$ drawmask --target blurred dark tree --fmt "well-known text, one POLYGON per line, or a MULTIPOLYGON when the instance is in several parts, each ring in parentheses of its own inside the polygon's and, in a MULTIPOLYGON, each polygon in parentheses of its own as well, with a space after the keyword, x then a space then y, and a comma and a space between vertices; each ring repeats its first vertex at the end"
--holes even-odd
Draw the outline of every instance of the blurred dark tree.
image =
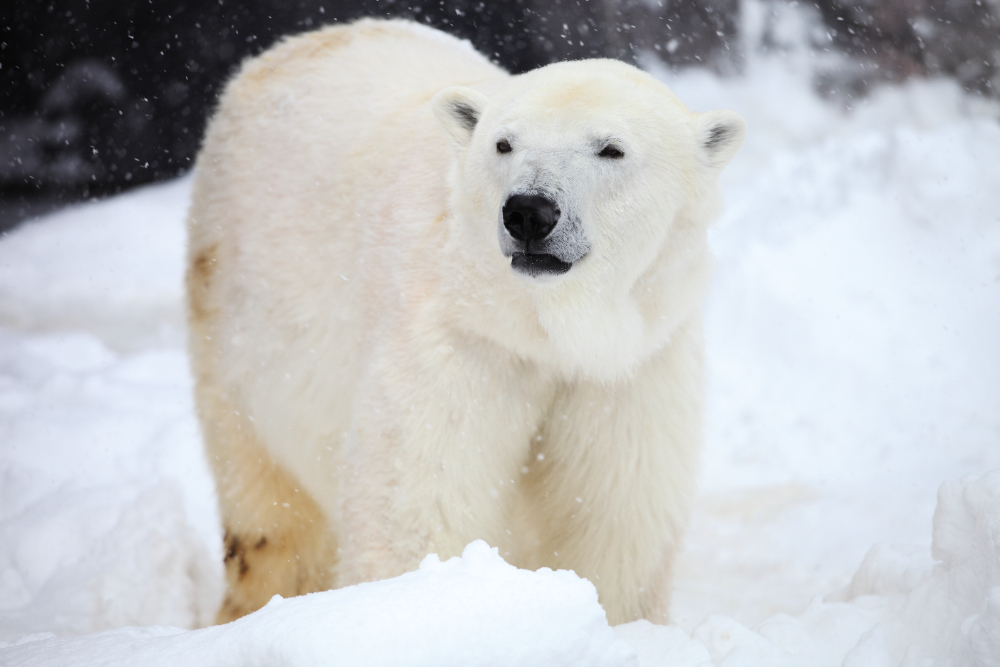
POLYGON ((848 84, 861 91, 875 79, 900 80, 915 75, 952 75, 968 90, 994 96, 1000 94, 996 87, 1000 81, 1000 4, 990 0, 818 0, 816 4, 835 44, 843 50, 876 68, 876 74, 869 68, 865 74, 857 73, 848 84))
POLYGON ((556 61, 585 58, 608 57, 634 62, 641 51, 657 51, 671 65, 719 64, 727 58, 729 43, 736 35, 738 0, 567 0, 508 0, 504 2, 486 2, 482 0, 452 0, 448 2, 405 2, 401 0, 370 0, 368 10, 373 15, 406 17, 443 29, 469 40, 479 49, 516 74, 556 61))
MULTIPOLYGON (((46 2, 15 0, 0 9, 0 119, 4 139, 0 147, 0 186, 6 192, 47 188, 67 188, 82 195, 117 191, 128 185, 173 176, 189 167, 197 148, 206 117, 222 83, 242 58, 260 51, 283 34, 305 30, 324 21, 322 2, 262 0, 252 5, 224 0, 196 3, 168 0, 121 3, 104 0, 53 0, 46 2)), ((361 14, 362 2, 339 1, 337 5, 342 16, 361 14)))

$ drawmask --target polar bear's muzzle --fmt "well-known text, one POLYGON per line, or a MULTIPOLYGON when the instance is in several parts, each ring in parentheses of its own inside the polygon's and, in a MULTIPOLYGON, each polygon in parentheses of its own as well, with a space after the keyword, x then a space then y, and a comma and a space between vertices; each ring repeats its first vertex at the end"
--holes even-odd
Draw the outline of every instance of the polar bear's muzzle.
POLYGON ((566 243, 568 234, 574 237, 577 225, 564 223, 560 225, 562 215, 558 204, 547 196, 540 194, 512 194, 501 209, 500 241, 503 254, 511 258, 511 267, 515 271, 533 278, 564 274, 572 268, 573 262, 581 258, 589 249, 589 243, 566 243))

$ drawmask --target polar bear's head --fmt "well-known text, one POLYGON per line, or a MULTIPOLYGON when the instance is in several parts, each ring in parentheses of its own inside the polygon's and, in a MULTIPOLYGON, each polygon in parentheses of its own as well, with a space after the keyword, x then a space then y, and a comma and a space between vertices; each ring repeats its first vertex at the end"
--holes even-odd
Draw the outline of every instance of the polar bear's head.
POLYGON ((665 85, 630 65, 608 59, 558 63, 512 78, 494 89, 448 88, 439 92, 431 103, 436 117, 450 136, 457 155, 452 180, 452 209, 460 223, 461 243, 472 248, 478 262, 495 266, 502 261, 505 276, 525 285, 535 304, 543 329, 574 357, 607 357, 607 364, 619 370, 629 366, 670 333, 663 321, 675 326, 704 290, 704 280, 684 276, 691 273, 706 273, 709 260, 704 233, 717 205, 717 174, 740 148, 746 131, 743 119, 731 111, 691 113, 665 85), (659 295, 635 294, 639 287, 659 295))

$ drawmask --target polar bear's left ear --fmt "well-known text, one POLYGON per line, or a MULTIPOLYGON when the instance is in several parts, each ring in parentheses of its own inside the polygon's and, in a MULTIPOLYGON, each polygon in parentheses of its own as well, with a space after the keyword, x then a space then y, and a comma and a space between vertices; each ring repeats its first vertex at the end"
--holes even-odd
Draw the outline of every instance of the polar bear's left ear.
POLYGON ((488 98, 478 91, 462 86, 453 86, 439 91, 432 99, 431 103, 432 109, 437 120, 449 134, 458 147, 466 147, 482 114, 488 103, 488 98))
POLYGON ((698 114, 696 130, 699 143, 710 164, 717 169, 721 169, 736 155, 743 143, 747 132, 747 125, 744 119, 737 113, 727 110, 718 110, 698 114))

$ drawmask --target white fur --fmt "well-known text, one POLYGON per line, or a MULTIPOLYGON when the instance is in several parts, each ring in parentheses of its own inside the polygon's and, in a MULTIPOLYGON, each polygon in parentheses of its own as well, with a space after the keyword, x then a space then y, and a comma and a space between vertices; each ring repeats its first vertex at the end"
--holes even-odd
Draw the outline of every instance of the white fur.
MULTIPOLYGON (((404 22, 364 21, 297 37, 245 66, 224 96, 199 160, 189 226, 192 263, 211 254, 212 280, 190 285, 212 308, 192 306, 192 352, 199 385, 225 395, 272 458, 317 502, 339 544, 334 586, 393 576, 416 567, 427 552, 456 556, 469 541, 484 538, 517 566, 571 568, 593 580, 612 622, 665 618, 670 564, 686 520, 701 436, 702 380, 700 305, 711 272, 705 232, 718 204, 717 173, 741 144, 745 125, 733 112, 691 113, 662 84, 625 63, 599 60, 557 64, 512 78, 458 41, 404 22), (590 251, 563 276, 541 281, 515 273, 499 248, 498 213, 511 192, 540 182, 558 191, 565 216, 575 215, 590 251), (471 133, 447 112, 456 101, 474 107, 480 119, 471 133), (626 156, 616 161, 595 155, 606 138, 614 138, 626 156), (500 137, 512 137, 513 152, 500 156, 494 147, 500 137), (705 148, 713 128, 723 128, 722 139, 705 148)), ((202 419, 208 429, 218 418, 202 404, 202 419)), ((217 463, 219 478, 241 472, 217 463)))

